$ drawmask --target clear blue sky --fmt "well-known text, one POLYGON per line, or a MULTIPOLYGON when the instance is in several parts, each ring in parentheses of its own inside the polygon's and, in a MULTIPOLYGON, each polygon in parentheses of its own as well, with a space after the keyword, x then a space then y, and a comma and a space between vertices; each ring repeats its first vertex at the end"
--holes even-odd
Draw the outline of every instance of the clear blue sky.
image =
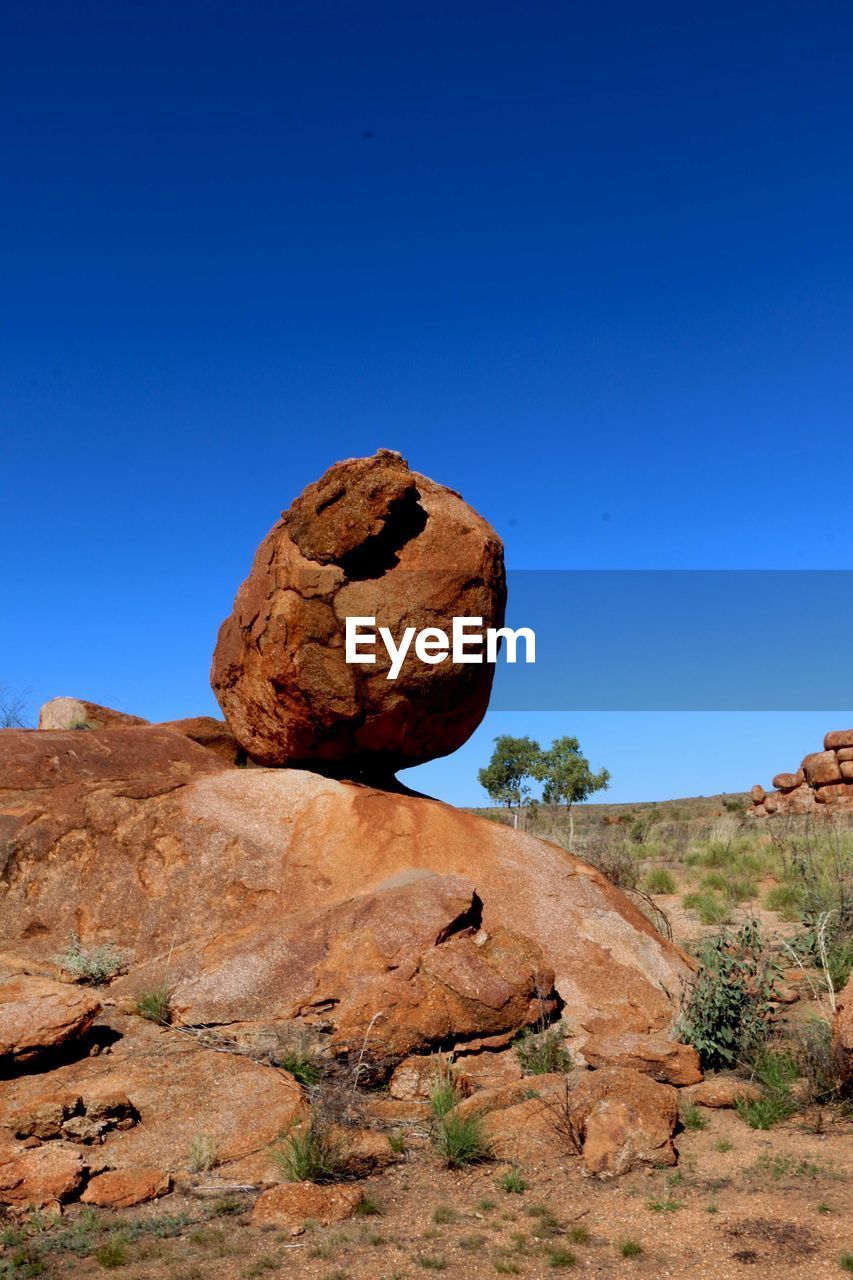
MULTIPOLYGON (((853 294, 853 9, 840 3, 380 4, 5 0, 0 17, 0 174, 2 520, 0 678, 38 702, 59 693, 79 694, 157 719, 215 710, 206 681, 213 640, 259 540, 296 493, 334 460, 393 446, 420 470, 458 489, 502 532, 512 568, 852 568, 850 514, 853 294)), ((696 715, 673 718, 562 713, 542 720, 494 715, 463 753, 407 777, 455 801, 477 801, 476 773, 495 731, 574 732, 614 777, 612 799, 644 799, 746 787, 819 745, 827 716, 696 715)), ((814 661, 841 661, 851 638, 818 636, 814 661)))

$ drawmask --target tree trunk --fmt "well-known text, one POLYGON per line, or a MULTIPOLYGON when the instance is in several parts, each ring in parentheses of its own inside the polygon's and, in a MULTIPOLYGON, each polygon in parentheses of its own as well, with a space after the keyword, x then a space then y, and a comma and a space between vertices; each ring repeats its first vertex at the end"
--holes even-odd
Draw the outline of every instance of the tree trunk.
POLYGON ((574 838, 573 813, 574 812, 571 803, 568 807, 569 814, 570 836, 570 851, 573 852, 574 838))

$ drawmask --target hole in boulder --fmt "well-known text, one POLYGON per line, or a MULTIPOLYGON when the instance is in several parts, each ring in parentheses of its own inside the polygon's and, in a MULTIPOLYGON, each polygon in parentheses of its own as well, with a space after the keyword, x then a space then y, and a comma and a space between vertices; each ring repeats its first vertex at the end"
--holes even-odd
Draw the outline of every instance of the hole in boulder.
POLYGON ((382 529, 377 533, 368 537, 361 545, 342 555, 335 561, 344 572, 349 580, 367 580, 379 578, 399 563, 398 552, 410 541, 419 535, 426 526, 428 515, 419 502, 420 494, 413 487, 400 497, 391 501, 382 529))

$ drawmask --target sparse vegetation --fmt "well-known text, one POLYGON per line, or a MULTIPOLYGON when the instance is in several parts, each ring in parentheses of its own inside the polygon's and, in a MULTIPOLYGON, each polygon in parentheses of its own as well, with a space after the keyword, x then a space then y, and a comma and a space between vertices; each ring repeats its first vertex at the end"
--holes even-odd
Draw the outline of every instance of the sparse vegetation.
POLYGON ((664 867, 655 867, 646 872, 641 879, 640 886, 646 893, 656 895, 671 895, 675 893, 676 889, 675 881, 671 873, 664 867))
POLYGON ((516 1043, 516 1054, 525 1075, 531 1075, 567 1072, 572 1071, 573 1065, 570 1053, 566 1047, 562 1032, 559 1025, 536 1032, 526 1029, 521 1035, 516 1043))
POLYGON ((208 1172, 217 1166, 218 1161, 217 1142, 210 1134, 198 1134, 193 1139, 187 1154, 187 1167, 190 1172, 208 1172))
POLYGON ((527 1183, 517 1167, 513 1166, 504 1172, 500 1179, 500 1185, 503 1190, 511 1194, 523 1194, 527 1189, 527 1183))
POLYGON ((634 1258, 640 1256, 643 1252, 642 1245, 637 1241, 631 1238, 623 1240, 620 1244, 619 1251, 622 1257, 627 1258, 634 1258))
POLYGON ((322 1183, 336 1181, 345 1173, 351 1158, 350 1147, 342 1133, 314 1113, 307 1123, 294 1127, 284 1135, 280 1145, 273 1154, 274 1164, 289 1181, 322 1183))
POLYGON ((140 996, 136 1004, 136 1012, 145 1019, 167 1026, 171 1021, 171 999, 172 993, 169 985, 163 984, 140 996))
POLYGON ((462 1115, 455 1109, 446 1113, 438 1119, 433 1132, 433 1143, 447 1168, 459 1168, 489 1160, 492 1156, 492 1147, 483 1130, 483 1113, 472 1111, 462 1115))
POLYGON ((108 942, 94 948, 84 948, 78 934, 71 930, 67 946, 53 957, 54 962, 67 972, 79 980, 96 986, 103 985, 123 971, 127 964, 128 953, 108 942))

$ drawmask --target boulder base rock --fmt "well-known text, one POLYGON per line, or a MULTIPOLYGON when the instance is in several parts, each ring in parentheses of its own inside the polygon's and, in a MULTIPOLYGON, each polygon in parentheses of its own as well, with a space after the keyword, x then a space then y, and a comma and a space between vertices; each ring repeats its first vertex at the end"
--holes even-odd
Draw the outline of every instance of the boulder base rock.
POLYGON ((678 1162, 672 1140, 678 1116, 677 1092, 673 1087, 655 1082, 646 1075, 632 1070, 606 1068, 588 1073, 580 1079, 572 1093, 572 1113, 583 1138, 583 1159, 588 1172, 604 1179, 627 1172, 638 1163, 668 1166, 678 1162))
POLYGON ((32 975, 18 974, 0 981, 0 1064, 4 1059, 17 1063, 25 1063, 37 1057, 58 1049, 88 1030, 101 1008, 100 1002, 91 990, 32 975))
POLYGON ((145 728, 60 734, 8 731, 0 736, 0 836, 8 849, 0 929, 30 961, 50 956, 74 927, 86 945, 109 940, 132 953, 128 974, 112 984, 111 995, 130 1002, 161 984, 168 969, 173 1007, 193 1025, 227 1025, 231 1034, 298 1025, 338 1053, 356 1047, 388 1073, 405 1055, 455 1043, 498 1049, 523 1027, 560 1011, 569 1040, 602 1031, 670 1035, 691 964, 610 881, 560 848, 438 803, 294 770, 236 769, 176 733, 145 728))
POLYGON ((710 1077, 688 1091, 689 1100, 698 1105, 714 1109, 735 1107, 739 1099, 756 1100, 761 1094, 759 1087, 747 1081, 724 1075, 710 1077))
POLYGON ((381 643, 373 666, 345 662, 344 633, 346 617, 373 617, 399 641, 406 627, 438 627, 449 633, 453 616, 481 618, 483 627, 501 626, 506 603, 502 543, 493 529, 454 492, 412 471, 400 456, 383 449, 374 456, 338 463, 300 495, 267 536, 219 634, 210 680, 232 732, 253 760, 266 765, 319 763, 340 773, 382 775, 452 752, 468 738, 485 714, 493 675, 492 664, 422 663, 411 650, 396 680, 387 679, 390 663, 381 643))

